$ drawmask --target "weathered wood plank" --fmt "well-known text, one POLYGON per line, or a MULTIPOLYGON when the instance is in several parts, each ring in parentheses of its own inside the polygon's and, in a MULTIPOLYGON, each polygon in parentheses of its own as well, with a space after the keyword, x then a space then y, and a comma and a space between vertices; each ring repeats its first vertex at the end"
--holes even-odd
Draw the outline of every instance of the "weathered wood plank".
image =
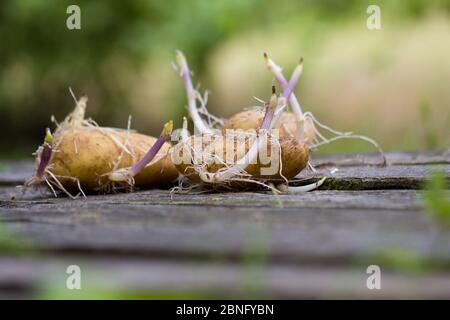
POLYGON ((421 208, 419 191, 390 191, 320 191, 297 195, 281 195, 282 209, 270 194, 252 193, 236 193, 193 195, 174 195, 172 200, 168 191, 149 191, 125 195, 95 196, 77 200, 49 198, 44 200, 8 202, 0 214, 0 221, 32 239, 36 246, 44 251, 124 254, 206 259, 218 255, 233 258, 241 255, 251 239, 260 237, 270 250, 269 256, 272 260, 301 262, 308 261, 345 263, 393 247, 403 248, 427 259, 437 259, 446 262, 450 259, 450 234, 442 234, 438 236, 435 222, 421 208))
POLYGON ((109 195, 92 195, 74 200, 63 196, 55 198, 51 192, 43 192, 31 191, 22 196, 20 188, 12 187, 2 187, 0 191, 0 207, 7 208, 32 208, 43 211, 53 208, 64 210, 72 208, 80 208, 104 204, 119 205, 187 205, 210 206, 255 207, 293 207, 303 208, 307 207, 314 208, 349 208, 372 209, 417 209, 421 206, 418 196, 422 193, 414 191, 397 190, 390 192, 384 190, 350 191, 343 192, 337 191, 320 191, 305 193, 280 194, 276 197, 270 192, 260 191, 256 192, 188 193, 179 193, 156 189, 129 193, 121 193, 109 195), (380 202, 380 196, 384 202, 380 202))
MULTIPOLYGON (((316 173, 306 170, 300 175, 304 183, 308 183, 317 177, 328 176, 329 178, 325 183, 322 188, 332 190, 351 190, 392 189, 417 189, 421 187, 431 171, 437 169, 443 169, 449 178, 450 182, 450 152, 447 150, 432 151, 419 153, 412 152, 408 153, 387 153, 386 156, 389 165, 385 167, 374 166, 369 164, 380 163, 379 155, 375 154, 357 155, 346 155, 327 157, 313 157, 312 164, 318 168, 316 173), (339 169, 335 172, 330 172, 335 168, 339 169)), ((7 162, 4 170, 0 172, 0 185, 20 185, 32 175, 34 166, 31 161, 20 161, 18 162, 7 162)))
POLYGON ((312 163, 316 168, 316 174, 304 170, 299 176, 306 179, 301 183, 310 183, 317 176, 325 176, 329 177, 325 182, 321 189, 332 190, 364 190, 387 189, 418 189, 423 188, 424 184, 433 170, 443 170, 450 184, 450 149, 439 150, 420 152, 391 152, 386 154, 387 166, 380 166, 381 160, 380 154, 341 155, 313 158, 312 163))
POLYGON ((17 185, 23 184, 27 179, 31 177, 34 171, 34 163, 30 160, 20 160, 18 161, 1 161, 2 164, 0 172, 0 186, 4 186, 17 185))
MULTIPOLYGON (((55 198, 43 189, 43 194, 31 191, 24 195, 15 187, 32 173, 32 165, 28 162, 8 164, 0 175, 0 227, 13 232, 16 243, 31 243, 37 254, 31 257, 9 258, 0 253, 0 297, 16 294, 20 297, 29 294, 43 281, 58 283, 51 275, 59 274, 64 277, 67 264, 79 264, 100 284, 113 281, 114 290, 141 290, 150 295, 168 291, 206 295, 254 297, 255 291, 268 293, 273 297, 301 298, 334 297, 416 297, 450 297, 449 273, 442 268, 450 266, 450 233, 439 225, 423 208, 422 192, 413 189, 421 187, 431 170, 442 167, 450 178, 449 152, 443 151, 426 153, 388 153, 389 167, 363 166, 359 158, 337 157, 314 159, 318 172, 315 176, 305 171, 303 183, 322 175, 331 176, 324 188, 350 191, 318 191, 301 194, 283 194, 276 197, 269 192, 246 192, 190 194, 171 193, 167 190, 154 190, 125 194, 89 196, 75 200, 63 197, 55 198), (366 290, 366 266, 375 263, 383 269, 383 291, 366 290), (248 274, 249 268, 258 274, 257 290, 241 286, 250 278, 254 282, 254 276, 248 274), (394 257, 400 255, 401 273, 390 268, 399 263, 394 257), (415 270, 419 265, 421 273, 406 273, 411 268, 415 270), (336 167, 340 170, 331 172, 336 167)), ((376 155, 367 155, 364 162, 376 162, 376 155)))
MULTIPOLYGON (((407 152, 388 152, 385 154, 386 160, 388 165, 407 165, 411 166, 416 165, 443 165, 450 164, 450 148, 446 149, 443 149, 407 152)), ((357 166, 370 164, 375 165, 382 163, 382 156, 378 153, 371 153, 369 154, 335 154, 327 156, 322 156, 314 157, 314 154, 312 160, 314 164, 319 167, 324 166, 357 166)))
POLYGON ((435 170, 443 170, 445 173, 450 184, 450 165, 416 165, 412 166, 406 165, 393 165, 384 167, 368 166, 349 166, 341 167, 318 168, 315 174, 304 172, 299 176, 306 179, 301 182, 301 184, 314 182, 319 177, 325 176, 329 178, 324 183, 321 188, 327 190, 370 190, 393 189, 420 189, 424 187, 424 183, 428 180, 429 175, 435 170))
POLYGON ((245 261, 230 264, 222 262, 213 263, 172 261, 154 261, 146 259, 130 259, 126 260, 109 257, 95 259, 74 256, 65 258, 45 257, 40 260, 25 258, 0 258, 0 298, 26 297, 31 298, 131 298, 165 298, 169 297, 188 298, 283 298, 291 299, 308 298, 373 298, 377 299, 396 298, 450 298, 450 272, 428 272, 394 271, 382 268, 381 290, 369 290, 366 286, 366 266, 345 268, 333 267, 299 266, 272 264, 250 264, 245 261), (79 265, 82 273, 82 290, 65 290, 66 268, 74 264, 79 265))

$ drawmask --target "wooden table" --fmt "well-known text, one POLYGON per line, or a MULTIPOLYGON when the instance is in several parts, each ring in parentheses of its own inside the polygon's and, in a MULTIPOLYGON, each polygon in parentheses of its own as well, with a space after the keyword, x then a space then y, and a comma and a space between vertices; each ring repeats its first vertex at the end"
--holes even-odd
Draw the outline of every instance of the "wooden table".
POLYGON ((0 173, 0 298, 225 298, 229 297, 250 298, 450 298, 450 233, 424 209, 422 186, 432 170, 442 168, 450 182, 450 149, 417 153, 388 153, 388 167, 366 165, 379 161, 378 155, 340 156, 313 159, 317 172, 305 172, 303 184, 325 175, 329 177, 320 190, 298 194, 283 194, 276 197, 271 192, 241 192, 193 194, 171 193, 167 190, 154 190, 102 196, 90 196, 74 200, 65 197, 55 198, 49 193, 30 192, 22 196, 15 186, 32 174, 33 167, 30 162, 5 162, 0 173), (69 265, 78 265, 81 270, 82 290, 66 290, 66 270, 69 265), (368 265, 378 265, 381 270, 381 289, 369 290, 366 285, 368 265))

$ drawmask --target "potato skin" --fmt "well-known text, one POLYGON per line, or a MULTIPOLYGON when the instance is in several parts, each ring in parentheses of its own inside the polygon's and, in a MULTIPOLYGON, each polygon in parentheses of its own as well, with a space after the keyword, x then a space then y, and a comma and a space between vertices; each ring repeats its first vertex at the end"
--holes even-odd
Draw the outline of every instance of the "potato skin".
MULTIPOLYGON (((307 145, 291 137, 279 137, 279 141, 281 148, 281 175, 279 168, 275 174, 269 175, 261 175, 261 168, 268 168, 271 164, 263 165, 260 163, 258 157, 258 163, 248 165, 246 169, 247 173, 251 174, 253 179, 263 180, 270 182, 276 182, 283 181, 283 178, 291 179, 297 175, 301 170, 305 168, 309 159, 309 149, 307 145)), ((201 135, 195 136, 196 139, 201 139, 202 148, 209 147, 213 150, 211 154, 217 154, 213 151, 222 149, 223 159, 227 159, 226 150, 227 144, 231 145, 231 148, 235 147, 234 158, 234 162, 243 157, 248 151, 254 139, 248 139, 244 142, 246 147, 236 148, 233 139, 229 135, 215 135, 212 141, 211 136, 201 135)), ((195 182, 201 182, 201 179, 191 163, 182 162, 181 160, 187 147, 192 148, 196 148, 194 142, 194 135, 188 140, 175 146, 172 154, 173 160, 178 171, 186 176, 191 180, 195 182)), ((217 172, 220 169, 225 167, 223 164, 212 161, 205 160, 206 166, 206 170, 211 173, 217 172)), ((267 149, 270 156, 270 142, 267 149)))
MULTIPOLYGON (((71 129, 61 130, 54 138, 53 146, 54 150, 49 169, 54 175, 74 177, 78 179, 84 192, 91 192, 95 191, 108 182, 107 174, 111 172, 122 153, 121 148, 106 134, 96 127, 82 127, 71 129)), ((144 168, 140 173, 135 176, 135 186, 139 188, 161 187, 169 185, 179 174, 167 154, 164 158, 153 164, 144 168)), ((129 154, 124 153, 117 169, 131 166, 143 156, 156 140, 156 138, 136 133, 128 133, 128 140, 136 155, 135 162, 129 154)), ((127 131, 115 131, 110 134, 123 144, 127 140, 127 131)), ((58 178, 66 188, 71 189, 77 187, 71 179, 58 178)), ((159 154, 166 154, 171 145, 167 142, 161 149, 159 154)))
MULTIPOLYGON (((262 108, 243 111, 238 113, 229 118, 225 123, 223 127, 224 130, 228 129, 241 130, 245 131, 250 130, 257 130, 260 128, 265 112, 262 108)), ((294 113, 290 112, 283 112, 275 129, 279 129, 279 133, 281 137, 297 137, 297 121, 294 113)), ((304 142, 308 145, 312 145, 315 135, 313 125, 310 119, 305 120, 305 136, 304 142)))

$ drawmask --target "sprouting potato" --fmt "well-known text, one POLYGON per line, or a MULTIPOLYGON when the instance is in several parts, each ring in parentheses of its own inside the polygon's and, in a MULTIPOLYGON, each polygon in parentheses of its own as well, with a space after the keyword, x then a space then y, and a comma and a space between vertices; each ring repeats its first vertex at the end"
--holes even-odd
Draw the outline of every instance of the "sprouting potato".
POLYGON ((25 187, 46 184, 57 196, 57 191, 61 191, 72 197, 97 192, 107 193, 123 189, 163 187, 179 182, 178 188, 183 188, 187 178, 192 184, 187 183, 188 188, 198 186, 228 187, 236 189, 257 184, 271 189, 273 183, 279 191, 300 192, 313 190, 322 184, 325 177, 313 184, 293 188, 288 184, 309 164, 310 150, 339 139, 358 138, 373 144, 383 156, 383 165, 386 160, 379 145, 370 138, 348 132, 340 132, 320 123, 311 112, 303 112, 294 93, 294 89, 303 70, 303 59, 299 61, 288 82, 280 68, 264 53, 265 64, 280 84, 283 93, 277 95, 275 85, 272 85, 272 95, 263 107, 257 107, 240 112, 225 121, 208 113, 206 107, 207 95, 202 96, 194 87, 187 61, 181 52, 177 52, 177 70, 183 80, 188 102, 187 108, 196 132, 194 136, 189 136, 185 117, 180 142, 173 146, 169 143, 173 127, 172 121, 167 122, 158 138, 144 135, 128 130, 100 127, 94 121, 84 118, 87 97, 76 100, 76 107, 57 128, 53 136, 48 128, 44 144, 38 149, 36 159, 37 166, 35 176, 25 183, 25 187), (321 129, 333 135, 330 139, 317 129, 321 129))
MULTIPOLYGON (((93 127, 85 127, 77 129, 68 130, 60 137, 54 137, 59 142, 49 165, 49 169, 54 175, 62 177, 75 177, 81 185, 83 190, 94 191, 107 184, 109 179, 108 174, 115 168, 119 169, 133 166, 155 142, 156 138, 137 133, 130 133, 126 131, 118 131, 107 134, 100 129, 93 127), (118 144, 126 145, 132 154, 125 152, 118 144), (115 142, 109 135, 114 135, 115 142)), ((167 186, 177 177, 177 173, 170 160, 168 151, 171 146, 168 142, 159 151, 160 160, 142 169, 134 178, 134 186, 138 188, 146 188, 167 186)), ((74 186, 75 180, 61 178, 60 182, 64 185, 70 185, 74 186)))
POLYGON ((207 134, 192 136, 175 146, 172 155, 172 160, 180 173, 184 175, 194 182, 236 184, 232 182, 241 182, 254 180, 268 182, 282 182, 293 178, 306 166, 309 158, 309 148, 302 142, 290 137, 269 137, 259 151, 258 157, 239 168, 242 170, 234 171, 240 159, 244 159, 250 153, 250 149, 256 142, 256 135, 241 133, 233 134, 217 134, 211 135, 207 134), (232 171, 230 175, 225 174, 227 170, 232 171))
POLYGON ((106 193, 131 187, 143 188, 162 187, 170 185, 178 177, 178 173, 170 158, 169 151, 171 144, 167 142, 166 136, 157 138, 140 134, 130 130, 100 127, 92 120, 84 118, 87 98, 83 97, 78 100, 75 108, 57 128, 52 136, 48 128, 44 144, 38 149, 36 159, 37 167, 35 176, 25 183, 25 187, 33 186, 46 185, 57 195, 57 191, 61 191, 72 197, 74 192, 80 194, 99 192, 106 193), (141 160, 149 149, 155 144, 159 146, 152 156, 152 162, 140 166, 140 170, 129 177, 131 181, 118 181, 111 179, 112 173, 122 169, 132 167, 141 160))
POLYGON ((205 99, 194 88, 186 59, 182 53, 178 51, 177 56, 178 71, 184 83, 188 102, 188 111, 199 134, 185 139, 173 148, 172 159, 179 171, 191 181, 215 185, 227 185, 233 187, 240 183, 254 183, 269 187, 268 183, 286 183, 307 166, 309 159, 309 140, 313 140, 314 127, 308 122, 305 126, 305 119, 301 117, 293 117, 288 113, 283 113, 299 75, 298 69, 292 83, 287 84, 288 88, 282 95, 278 96, 274 84, 272 88, 271 100, 264 104, 264 108, 250 110, 239 113, 215 130, 205 123, 199 113, 197 105, 197 101, 201 102, 203 111, 205 111, 205 99), (260 158, 266 151, 269 156, 265 158, 260 158), (301 118, 302 124, 295 120, 301 118), (243 137, 248 139, 242 141, 243 137), (305 131, 307 135, 305 140, 305 131))
MULTIPOLYGON (((223 129, 241 130, 245 131, 252 130, 257 130, 260 128, 265 112, 264 108, 255 108, 247 110, 238 113, 229 118, 223 125, 223 129)), ((281 137, 299 137, 299 126, 294 113, 290 112, 283 112, 278 122, 274 127, 274 129, 278 129, 281 137)), ((304 122, 304 130, 303 141, 309 146, 314 140, 315 135, 313 123, 310 118, 306 118, 304 122)))
POLYGON ((279 190, 299 192, 312 190, 323 184, 324 178, 310 185, 298 187, 289 187, 289 180, 295 177, 309 162, 309 152, 322 145, 328 144, 339 139, 346 139, 353 138, 363 140, 372 144, 378 149, 383 157, 383 165, 387 162, 381 149, 375 141, 367 137, 349 132, 342 132, 331 128, 319 122, 311 112, 302 110, 300 103, 294 93, 295 88, 303 71, 303 58, 301 58, 292 73, 290 79, 285 78, 281 67, 277 65, 264 52, 264 60, 267 68, 271 71, 281 88, 281 95, 276 95, 276 86, 272 84, 272 96, 268 102, 256 99, 263 103, 263 107, 258 107, 237 113, 229 119, 224 121, 208 113, 206 108, 207 94, 203 96, 194 88, 186 58, 181 52, 177 52, 177 70, 183 81, 188 102, 188 112, 194 124, 197 138, 206 136, 216 138, 211 142, 206 142, 206 146, 220 151, 218 156, 216 151, 205 151, 190 139, 176 146, 172 159, 175 162, 179 156, 188 157, 181 162, 176 162, 177 169, 187 178, 196 182, 218 185, 225 184, 234 186, 234 182, 252 182, 270 187, 267 182, 284 179, 284 187, 276 186, 279 190), (279 145, 280 149, 279 171, 268 174, 261 174, 265 164, 258 162, 258 154, 268 146, 279 145), (256 137, 267 135, 271 137, 268 145, 261 145, 257 140, 244 144, 244 148, 237 148, 239 143, 226 150, 233 150, 234 160, 229 161, 228 156, 221 149, 228 144, 227 139, 228 135, 252 135, 256 137), (323 130, 325 134, 318 131, 323 130))

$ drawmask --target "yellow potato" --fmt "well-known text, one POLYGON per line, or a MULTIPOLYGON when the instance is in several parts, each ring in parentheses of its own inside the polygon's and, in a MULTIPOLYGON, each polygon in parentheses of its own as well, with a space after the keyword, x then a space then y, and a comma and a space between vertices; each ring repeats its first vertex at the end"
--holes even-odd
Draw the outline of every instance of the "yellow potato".
MULTIPOLYGON (((260 127, 265 114, 265 110, 261 108, 253 109, 240 112, 234 115, 225 122, 223 129, 244 130, 242 131, 253 130, 258 130, 260 127)), ((297 121, 293 112, 283 112, 277 124, 274 129, 279 129, 280 137, 297 137, 298 135, 297 121)), ((315 134, 312 121, 308 118, 304 121, 304 141, 308 146, 314 141, 315 134)))
MULTIPOLYGON (((255 136, 243 135, 249 137, 242 142, 236 141, 236 135, 231 135, 217 134, 215 135, 202 135, 192 136, 187 140, 175 146, 172 155, 172 160, 179 172, 183 174, 196 183, 201 181, 198 170, 197 171, 199 162, 203 167, 200 171, 214 173, 221 169, 226 168, 223 162, 227 162, 227 167, 233 166, 237 160, 243 158, 255 140, 255 136), (193 156, 202 157, 200 162, 192 160, 193 156), (233 156, 227 154, 227 150, 232 150, 233 156), (195 169, 193 163, 197 164, 195 169)), ((251 175, 251 179, 256 180, 262 180, 271 182, 282 181, 284 178, 291 179, 297 175, 300 171, 306 167, 309 157, 309 148, 302 142, 290 137, 285 136, 268 141, 266 152, 269 159, 274 159, 274 162, 261 161, 260 154, 255 162, 245 167, 245 171, 251 175), (280 159, 280 149, 276 148, 273 155, 271 149, 273 141, 278 141, 281 148, 281 162, 280 159), (271 174, 263 173, 261 168, 277 168, 271 174)))
MULTIPOLYGON (((78 179, 84 192, 92 192, 101 189, 108 181, 108 174, 114 169, 129 167, 136 163, 155 142, 156 138, 132 132, 92 127, 79 127, 59 131, 54 135, 53 154, 48 169, 52 173, 57 176, 59 181, 69 190, 77 188, 75 180, 61 177, 72 177, 78 179), (125 145, 134 153, 134 157, 124 151, 117 142, 125 145)), ((171 161, 168 151, 171 146, 169 143, 165 143, 156 157, 164 156, 159 160, 148 165, 134 177, 136 188, 146 188, 167 186, 176 179, 178 173, 171 161)))

